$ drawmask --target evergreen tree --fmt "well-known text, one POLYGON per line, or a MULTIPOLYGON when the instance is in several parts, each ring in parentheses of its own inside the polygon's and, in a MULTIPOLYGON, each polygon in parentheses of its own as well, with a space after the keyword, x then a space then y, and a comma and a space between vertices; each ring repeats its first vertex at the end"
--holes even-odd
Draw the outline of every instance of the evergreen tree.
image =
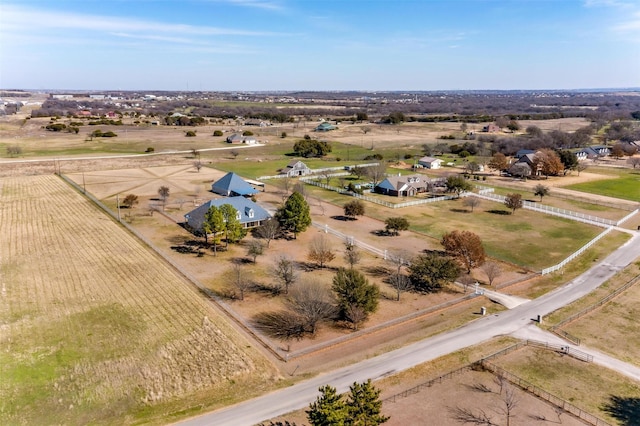
POLYGON ((232 205, 228 204, 223 204, 219 209, 224 219, 225 228, 224 226, 226 245, 227 247, 230 242, 236 242, 244 237, 244 230, 240 221, 238 217, 238 212, 232 205))
POLYGON ((225 224, 224 217, 219 209, 215 206, 211 206, 205 215, 205 219, 202 225, 202 230, 205 237, 206 242, 209 234, 213 234, 213 240, 214 256, 217 252, 217 235, 225 230, 225 224))
POLYGON ((448 282, 450 282, 457 278, 460 272, 459 266, 453 258, 446 256, 442 256, 432 253, 420 255, 413 259, 409 267, 409 279, 417 291, 434 292, 439 290, 448 282))
POLYGON ((321 396, 318 397, 315 402, 311 403, 309 408, 306 412, 308 420, 312 426, 342 426, 346 424, 347 410, 344 402, 341 398, 341 395, 337 394, 336 389, 329 385, 320 387, 321 396))
POLYGON ((311 223, 310 209, 308 204, 300 193, 294 191, 288 198, 283 207, 278 210, 276 214, 276 218, 280 224, 281 228, 287 231, 294 233, 294 238, 296 238, 298 233, 303 232, 311 223))
POLYGON ((389 420, 389 417, 382 415, 381 412, 382 402, 379 398, 380 394, 380 390, 373 387, 370 379, 360 384, 356 382, 350 388, 349 398, 347 405, 348 419, 345 425, 354 426, 371 426, 383 424, 389 420))
POLYGON ((351 318, 350 313, 354 311, 361 312, 365 317, 369 313, 375 312, 378 306, 379 289, 376 285, 370 284, 364 275, 357 270, 351 269, 340 268, 333 279, 333 284, 332 288, 337 295, 340 312, 343 317, 352 321, 357 326, 355 318, 351 318))

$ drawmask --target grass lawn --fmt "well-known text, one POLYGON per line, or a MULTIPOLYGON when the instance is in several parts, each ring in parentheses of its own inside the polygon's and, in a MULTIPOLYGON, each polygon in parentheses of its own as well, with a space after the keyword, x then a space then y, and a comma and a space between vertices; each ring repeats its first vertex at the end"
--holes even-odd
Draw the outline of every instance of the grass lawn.
POLYGON ((519 377, 541 388, 552 394, 565 400, 585 411, 613 424, 635 424, 632 417, 628 417, 629 422, 619 423, 625 413, 630 416, 639 416, 637 405, 633 408, 632 404, 640 395, 640 385, 636 382, 609 369, 590 363, 586 363, 552 351, 527 347, 494 361, 498 365, 519 377))
MULTIPOLYGON (((457 229, 468 230, 479 235, 489 256, 535 270, 539 270, 556 264, 578 249, 600 233, 603 229, 570 220, 521 209, 512 214, 501 204, 484 200, 473 212, 463 205, 463 199, 458 199, 401 209, 392 209, 371 203, 366 203, 366 215, 383 220, 390 217, 403 216, 409 221, 411 230, 418 232, 439 241, 445 233, 457 229), (548 244, 553 241, 552 247, 548 244)), ((351 200, 351 197, 313 187, 310 191, 313 195, 326 201, 341 205, 351 200)))
POLYGON ((618 176, 614 178, 581 183, 568 186, 567 188, 580 191, 601 195, 613 197, 640 202, 640 171, 628 170, 618 171, 618 176))

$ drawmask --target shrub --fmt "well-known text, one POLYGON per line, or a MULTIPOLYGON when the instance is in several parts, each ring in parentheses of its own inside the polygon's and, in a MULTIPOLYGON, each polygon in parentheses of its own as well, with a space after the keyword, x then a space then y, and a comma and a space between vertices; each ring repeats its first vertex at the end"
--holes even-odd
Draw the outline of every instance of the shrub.
POLYGON ((196 131, 190 130, 186 132, 185 133, 186 137, 195 137, 196 135, 196 131))
POLYGON ((247 130, 242 133, 243 136, 252 136, 255 134, 251 131, 247 130))
POLYGON ((220 137, 218 136, 223 136, 223 132, 220 130, 216 130, 213 132, 213 136, 220 137))
POLYGON ((148 153, 152 153, 156 150, 152 147, 149 147, 144 151, 148 153))

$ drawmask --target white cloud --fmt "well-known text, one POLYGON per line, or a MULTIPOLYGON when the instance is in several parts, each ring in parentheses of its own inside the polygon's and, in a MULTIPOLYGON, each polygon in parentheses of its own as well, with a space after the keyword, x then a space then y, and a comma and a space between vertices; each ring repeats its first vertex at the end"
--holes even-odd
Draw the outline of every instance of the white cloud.
POLYGON ((272 1, 256 0, 227 0, 229 3, 241 6, 261 9, 275 11, 281 11, 285 9, 280 3, 272 1))
POLYGON ((12 27, 32 31, 47 29, 61 29, 94 31, 133 33, 142 33, 147 32, 163 34, 179 34, 197 36, 228 36, 228 35, 253 37, 258 36, 285 36, 285 33, 266 32, 204 26, 196 26, 185 24, 170 24, 170 23, 110 16, 93 15, 35 9, 11 5, 2 5, 0 9, 0 16, 2 16, 2 26, 12 24, 12 27))

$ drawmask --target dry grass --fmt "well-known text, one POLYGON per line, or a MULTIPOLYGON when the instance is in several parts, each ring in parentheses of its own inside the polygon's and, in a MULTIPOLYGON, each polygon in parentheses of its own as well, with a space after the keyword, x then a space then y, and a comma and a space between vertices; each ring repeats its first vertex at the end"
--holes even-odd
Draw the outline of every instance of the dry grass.
MULTIPOLYGON (((186 397, 194 393, 246 394, 246 389, 257 391, 271 383, 278 374, 269 363, 197 293, 156 255, 54 176, 0 179, 0 244, 3 300, 0 306, 2 379, 0 383, 0 424, 94 423, 129 423, 137 413, 147 420, 169 414, 162 411, 166 401, 172 401, 171 410, 182 410, 193 405, 186 397)), ((206 406, 215 406, 219 401, 209 400, 206 406)))
MULTIPOLYGON (((632 380, 603 367, 590 363, 586 363, 556 352, 526 347, 499 359, 493 362, 519 377, 572 404, 583 410, 611 423, 617 423, 616 418, 605 408, 611 401, 613 397, 624 399, 629 398, 630 404, 640 398, 640 385, 632 380)), ((627 408, 627 413, 637 415, 637 401, 634 409, 632 405, 627 408)), ((624 407, 619 407, 619 414, 623 413, 624 407)))
MULTIPOLYGON (((640 314, 640 281, 601 307, 562 328, 576 337, 580 337, 582 344, 609 354, 621 360, 640 366, 640 329, 636 320, 640 314), (606 324, 606 332, 603 332, 602 324, 606 324)), ((550 320, 560 320, 587 308, 638 275, 640 263, 636 263, 629 266, 601 287, 583 299, 556 313, 550 320)))

